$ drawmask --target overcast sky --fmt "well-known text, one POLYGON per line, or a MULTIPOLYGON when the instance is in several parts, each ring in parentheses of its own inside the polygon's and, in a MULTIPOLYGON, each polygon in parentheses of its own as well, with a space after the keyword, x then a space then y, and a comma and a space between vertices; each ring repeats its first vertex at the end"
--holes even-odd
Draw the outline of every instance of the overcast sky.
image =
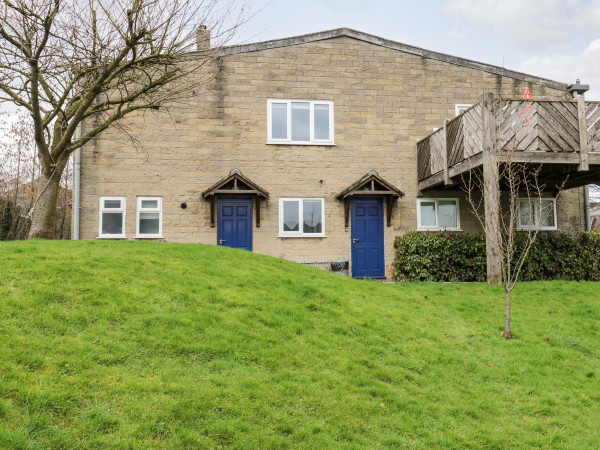
POLYGON ((586 95, 587 100, 600 100, 600 0, 422 0, 417 2, 393 0, 271 0, 252 0, 253 10, 260 10, 243 28, 237 37, 236 42, 253 42, 291 36, 342 27, 347 27, 411 45, 496 65, 571 84, 578 78, 585 84, 590 84, 591 89, 586 95))
POLYGON ((589 84, 591 88, 585 97, 589 100, 600 100, 600 0, 422 0, 417 2, 396 0, 249 0, 252 8, 257 14, 242 27, 233 43, 254 42, 298 35, 342 27, 347 27, 411 45, 496 65, 570 84, 579 78, 583 84, 589 84))

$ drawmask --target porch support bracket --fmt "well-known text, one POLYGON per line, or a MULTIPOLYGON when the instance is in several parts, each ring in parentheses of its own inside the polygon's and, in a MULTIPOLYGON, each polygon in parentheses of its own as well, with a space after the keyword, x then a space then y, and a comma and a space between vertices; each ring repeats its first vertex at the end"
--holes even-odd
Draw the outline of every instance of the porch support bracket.
POLYGON ((392 210, 394 202, 395 202, 395 197, 391 196, 387 196, 386 201, 386 216, 387 224, 386 222, 387 227, 391 227, 392 210))
POLYGON ((211 196, 210 199, 210 227, 213 228, 215 227, 215 196, 211 196))

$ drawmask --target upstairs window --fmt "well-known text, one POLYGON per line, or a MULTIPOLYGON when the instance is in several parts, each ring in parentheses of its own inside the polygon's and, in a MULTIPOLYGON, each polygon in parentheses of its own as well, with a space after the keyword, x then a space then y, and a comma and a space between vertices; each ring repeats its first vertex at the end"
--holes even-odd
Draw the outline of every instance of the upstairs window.
POLYGON ((455 104, 455 115, 457 116, 461 114, 467 110, 473 105, 471 104, 455 104))
POLYGON ((458 199, 430 199, 424 198, 418 200, 417 214, 418 226, 418 230, 460 230, 459 204, 458 199))
POLYGON ((556 202, 554 198, 542 199, 535 199, 520 199, 519 204, 518 229, 525 229, 556 230, 557 228, 556 211, 556 202))
POLYGON ((100 214, 99 237, 104 238, 125 238, 125 213, 126 201, 125 197, 100 197, 100 214))
POLYGON ((279 233, 281 237, 322 237, 325 235, 324 230, 324 199, 320 198, 283 198, 279 200, 280 222, 280 228, 279 233))
POLYGON ((330 145, 334 144, 333 119, 333 101, 290 100, 268 99, 268 143, 279 144, 320 145, 330 145))
POLYGON ((137 202, 137 216, 136 237, 141 238, 158 238, 162 237, 162 198, 158 197, 138 197, 137 202))

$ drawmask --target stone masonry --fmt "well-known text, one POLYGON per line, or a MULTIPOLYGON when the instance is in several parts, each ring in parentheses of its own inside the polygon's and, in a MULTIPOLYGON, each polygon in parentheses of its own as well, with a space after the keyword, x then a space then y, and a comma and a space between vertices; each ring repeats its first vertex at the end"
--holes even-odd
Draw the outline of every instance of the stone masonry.
MULTIPOLYGON (((84 148, 82 154, 81 239, 96 239, 99 233, 99 196, 126 196, 126 233, 129 240, 135 236, 137 196, 159 196, 163 198, 163 239, 169 242, 217 244, 217 228, 210 228, 210 204, 201 198, 201 193, 237 167, 245 176, 269 192, 270 196, 261 206, 261 227, 253 229, 253 251, 299 262, 351 259, 351 238, 344 228, 344 206, 334 196, 372 170, 406 194, 395 203, 391 227, 384 227, 386 272, 390 277, 394 237, 416 230, 417 171, 415 143, 455 114, 455 104, 477 103, 485 91, 519 98, 528 86, 534 97, 545 96, 550 99, 566 100, 566 85, 507 71, 503 77, 497 68, 442 55, 437 59, 419 54, 418 49, 400 50, 375 37, 347 30, 339 30, 332 38, 318 39, 313 35, 286 41, 277 46, 268 43, 225 49, 221 58, 215 64, 216 78, 200 89, 200 94, 170 108, 169 112, 128 115, 121 123, 141 144, 144 150, 136 149, 118 130, 107 132, 84 148), (268 98, 334 101, 334 145, 267 145, 267 102, 268 98), (279 197, 316 197, 325 199, 325 238, 279 238, 279 197), (180 209, 180 199, 186 197, 188 209, 180 209)), ((564 230, 584 229, 582 188, 565 193, 558 204, 558 227, 564 230)), ((425 197, 458 197, 460 201, 460 222, 464 232, 481 231, 478 222, 468 211, 464 196, 459 192, 426 192, 425 197)))

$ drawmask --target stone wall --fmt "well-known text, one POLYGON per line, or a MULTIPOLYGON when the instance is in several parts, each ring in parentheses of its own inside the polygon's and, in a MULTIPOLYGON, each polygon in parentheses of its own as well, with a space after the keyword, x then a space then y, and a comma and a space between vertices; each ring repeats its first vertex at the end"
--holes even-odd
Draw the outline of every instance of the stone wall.
MULTIPOLYGON (((209 83, 199 96, 171 107, 168 113, 145 113, 127 117, 121 122, 143 147, 137 150, 121 132, 110 131, 86 146, 82 152, 81 239, 95 239, 98 235, 99 197, 103 195, 127 196, 127 237, 135 236, 136 196, 159 196, 163 198, 163 237, 170 242, 216 243, 216 228, 210 228, 210 206, 199 194, 235 168, 270 193, 270 198, 261 206, 261 228, 254 228, 254 251, 300 262, 350 258, 350 232, 344 231, 344 207, 334 196, 373 169, 382 177, 405 193, 393 210, 392 226, 385 228, 385 253, 388 277, 391 272, 394 237, 416 229, 417 188, 415 143, 454 115, 455 104, 476 103, 485 91, 520 97, 527 85, 533 95, 564 100, 565 91, 398 51, 347 37, 339 37, 305 44, 223 56, 216 66, 217 79, 209 83), (326 100, 334 101, 335 146, 267 145, 267 98, 326 100), (280 197, 325 197, 325 238, 278 238, 278 201, 280 197), (180 200, 188 198, 188 209, 180 209, 180 200)), ((559 205, 559 228, 564 229, 583 229, 581 190, 574 190, 565 194, 559 205)), ((466 232, 480 229, 468 212, 461 193, 461 223, 466 232)), ((444 192, 433 195, 458 196, 454 193, 444 192)))

